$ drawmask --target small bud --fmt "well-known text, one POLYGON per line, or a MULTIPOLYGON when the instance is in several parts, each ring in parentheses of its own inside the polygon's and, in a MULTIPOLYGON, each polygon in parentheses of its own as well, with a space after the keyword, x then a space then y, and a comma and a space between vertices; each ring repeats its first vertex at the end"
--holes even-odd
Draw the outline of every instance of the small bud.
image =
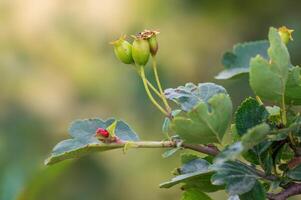
POLYGON ((148 41, 144 39, 139 37, 133 36, 134 37, 134 41, 132 45, 132 54, 135 64, 139 66, 143 66, 146 65, 149 59, 150 51, 150 47, 148 41))
POLYGON ((288 44, 289 41, 293 41, 292 34, 292 32, 295 30, 289 29, 285 26, 283 26, 279 28, 278 27, 278 31, 280 36, 282 40, 285 44, 288 44))
POLYGON ((117 40, 113 42, 110 43, 113 45, 114 45, 114 51, 117 58, 122 62, 126 64, 131 64, 135 61, 133 61, 132 52, 132 45, 124 39, 127 37, 125 36, 126 35, 122 36, 117 40))
POLYGON ((157 53, 159 47, 158 42, 156 36, 156 35, 160 33, 157 31, 147 30, 142 31, 144 32, 139 33, 137 37, 144 38, 142 39, 147 39, 149 43, 150 47, 150 51, 152 56, 155 56, 157 53))
POLYGON ((95 137, 96 136, 97 137, 101 137, 108 138, 110 134, 108 133, 110 132, 103 128, 98 128, 96 131, 95 137))

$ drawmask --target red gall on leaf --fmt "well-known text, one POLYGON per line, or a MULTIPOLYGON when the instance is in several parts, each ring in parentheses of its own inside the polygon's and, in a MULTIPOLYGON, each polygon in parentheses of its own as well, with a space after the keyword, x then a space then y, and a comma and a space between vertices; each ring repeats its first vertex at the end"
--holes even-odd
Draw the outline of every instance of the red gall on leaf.
POLYGON ((96 131, 95 137, 96 136, 97 137, 101 137, 108 138, 110 134, 109 131, 105 130, 107 129, 102 128, 98 128, 96 131))

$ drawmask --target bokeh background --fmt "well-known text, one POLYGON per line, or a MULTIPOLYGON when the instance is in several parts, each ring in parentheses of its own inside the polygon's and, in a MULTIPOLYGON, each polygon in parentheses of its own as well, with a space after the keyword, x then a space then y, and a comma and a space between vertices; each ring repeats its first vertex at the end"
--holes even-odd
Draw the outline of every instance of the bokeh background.
MULTIPOLYGON (((223 52, 231 49, 233 44, 239 42, 266 38, 268 27, 286 25, 294 30, 294 42, 289 45, 294 65, 301 62, 301 1, 255 0, 251 1, 233 0, 222 1, 188 0, 66 0, 0 0, 0 200, 7 200, 121 200, 167 200, 180 198, 179 186, 169 190, 157 188, 159 183, 170 178, 170 173, 179 163, 179 158, 175 156, 164 160, 161 156, 163 151, 158 149, 130 150, 124 156, 120 150, 93 155, 69 162, 65 162, 51 167, 45 167, 42 162, 49 154, 52 148, 58 141, 68 138, 67 129, 70 122, 75 119, 97 117, 105 119, 114 116, 127 121, 144 140, 159 140, 163 138, 161 131, 162 116, 148 101, 139 78, 128 66, 119 63, 115 58, 109 42, 116 39, 122 34, 133 34, 147 28, 160 30, 159 40, 160 46, 158 57, 161 79, 165 87, 174 87, 190 81, 195 83, 213 81, 226 87, 236 106, 244 97, 252 94, 247 83, 247 78, 228 81, 218 81, 213 78, 222 68, 220 61, 223 52)), ((217 199, 226 199, 224 192, 212 195, 217 199)))

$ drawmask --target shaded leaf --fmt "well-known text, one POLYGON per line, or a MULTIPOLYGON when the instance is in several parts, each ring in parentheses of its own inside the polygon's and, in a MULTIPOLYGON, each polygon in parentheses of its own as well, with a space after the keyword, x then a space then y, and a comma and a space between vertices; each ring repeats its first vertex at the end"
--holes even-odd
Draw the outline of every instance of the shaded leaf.
POLYGON ((237 142, 233 144, 228 146, 215 157, 214 162, 215 165, 220 165, 227 161, 231 160, 235 160, 244 150, 244 148, 241 142, 237 142))
POLYGON ((229 194, 230 195, 240 195, 250 191, 253 187, 255 184, 258 177, 254 171, 249 167, 238 162, 234 161, 227 161, 222 164, 216 165, 212 165, 211 169, 217 172, 212 176, 211 180, 214 185, 226 185, 226 190, 229 194))
POLYGON ((196 178, 201 177, 204 175, 207 175, 212 172, 208 169, 210 165, 210 163, 204 159, 198 158, 190 161, 185 164, 178 170, 180 173, 181 174, 173 178, 169 181, 165 182, 161 184, 160 185, 161 188, 169 188, 179 183, 184 183, 190 180, 192 180, 196 178))
POLYGON ((237 44, 233 47, 233 51, 231 52, 227 52, 223 55, 222 62, 225 68, 226 69, 221 72, 214 78, 218 79, 229 79, 241 74, 250 72, 249 71, 249 67, 250 59, 255 56, 260 54, 263 58, 267 58, 267 50, 269 45, 269 41, 263 40, 265 41, 258 41, 242 43, 237 44))
POLYGON ((246 134, 242 136, 241 141, 240 141, 228 146, 215 157, 214 161, 214 165, 220 165, 227 161, 232 160, 234 160, 239 157, 242 153, 247 151, 263 141, 267 138, 267 134, 269 133, 270 129, 269 125, 265 123, 258 125, 248 130, 246 134))
POLYGON ((259 104, 257 100, 253 98, 250 97, 245 100, 242 103, 237 110, 235 114, 235 117, 236 129, 239 135, 242 135, 246 133, 248 129, 249 129, 265 121, 268 117, 268 113, 264 106, 259 104))
POLYGON ((287 104, 300 105, 301 105, 301 72, 300 74, 301 68, 298 66, 297 66, 290 69, 286 86, 285 99, 287 104))
POLYGON ((252 148, 256 145, 262 142, 267 139, 267 136, 270 130, 270 128, 268 124, 266 123, 262 123, 248 130, 247 132, 241 139, 244 149, 244 150, 248 150, 252 148))
MULTIPOLYGON (((227 94, 223 93, 218 93, 210 97, 209 100, 207 97, 203 99, 208 99, 208 102, 201 101, 191 110, 189 112, 180 114, 174 117, 171 124, 171 129, 175 131, 185 142, 202 144, 222 142, 221 141, 231 120, 232 108, 232 103, 230 98, 227 94)), ((209 92, 208 94, 213 94, 209 92)))
POLYGON ((193 154, 182 154, 181 158, 183 165, 183 166, 176 171, 180 174, 169 181, 165 182, 161 184, 160 185, 161 188, 169 188, 175 185, 180 183, 184 184, 181 189, 187 190, 192 188, 196 188, 200 191, 205 192, 214 192, 223 188, 222 186, 218 186, 212 185, 210 180, 213 173, 213 172, 208 169, 211 164, 206 160, 202 159, 197 156, 193 154))
POLYGON ((270 46, 268 50, 269 60, 266 59, 259 55, 251 59, 250 64, 250 84, 253 90, 256 94, 264 99, 269 100, 280 102, 285 93, 286 83, 288 76, 289 67, 291 67, 290 58, 288 51, 285 44, 282 41, 278 32, 276 28, 270 28, 269 33, 269 38, 270 46))
POLYGON ((191 110, 201 102, 203 102, 207 103, 209 99, 215 95, 220 93, 227 94, 226 90, 222 87, 213 83, 200 83, 196 85, 192 83, 188 83, 184 85, 186 86, 178 86, 180 87, 174 89, 172 88, 166 89, 164 93, 165 93, 166 98, 173 101, 180 105, 182 110, 186 111, 190 111, 191 110))
POLYGON ((257 180, 254 186, 251 191, 250 191, 239 196, 240 200, 265 200, 266 198, 266 192, 264 188, 260 182, 258 181, 257 180))
POLYGON ((182 195, 182 196, 181 200, 211 200, 211 198, 209 196, 195 188, 193 188, 186 190, 182 195))
POLYGON ((298 166, 292 169, 291 169, 287 172, 287 176, 292 179, 297 180, 301 180, 301 165, 298 165, 298 166))

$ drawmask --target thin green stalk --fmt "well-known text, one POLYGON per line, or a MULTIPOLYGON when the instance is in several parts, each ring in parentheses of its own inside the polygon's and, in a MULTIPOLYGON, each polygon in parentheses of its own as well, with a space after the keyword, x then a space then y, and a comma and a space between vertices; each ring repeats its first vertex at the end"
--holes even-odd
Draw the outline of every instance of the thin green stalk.
POLYGON ((169 115, 157 102, 153 97, 148 87, 147 80, 145 76, 144 68, 142 65, 140 68, 140 73, 144 86, 145 89, 148 96, 151 101, 165 116, 169 116, 169 115))
POLYGON ((159 91, 147 80, 146 80, 148 85, 152 90, 158 97, 162 98, 162 97, 159 91))
POLYGON ((162 100, 166 108, 169 113, 171 112, 171 109, 169 105, 162 89, 162 88, 159 77, 157 70, 157 65, 156 58, 154 55, 152 58, 152 64, 155 77, 157 85, 159 89, 160 95, 161 93, 162 100))
MULTIPOLYGON (((151 83, 147 80, 146 80, 148 85, 153 92, 159 97, 162 99, 162 97, 160 93, 152 84, 153 83, 151 83)), ((136 71, 141 78, 141 74, 139 69, 136 69, 136 71)))

